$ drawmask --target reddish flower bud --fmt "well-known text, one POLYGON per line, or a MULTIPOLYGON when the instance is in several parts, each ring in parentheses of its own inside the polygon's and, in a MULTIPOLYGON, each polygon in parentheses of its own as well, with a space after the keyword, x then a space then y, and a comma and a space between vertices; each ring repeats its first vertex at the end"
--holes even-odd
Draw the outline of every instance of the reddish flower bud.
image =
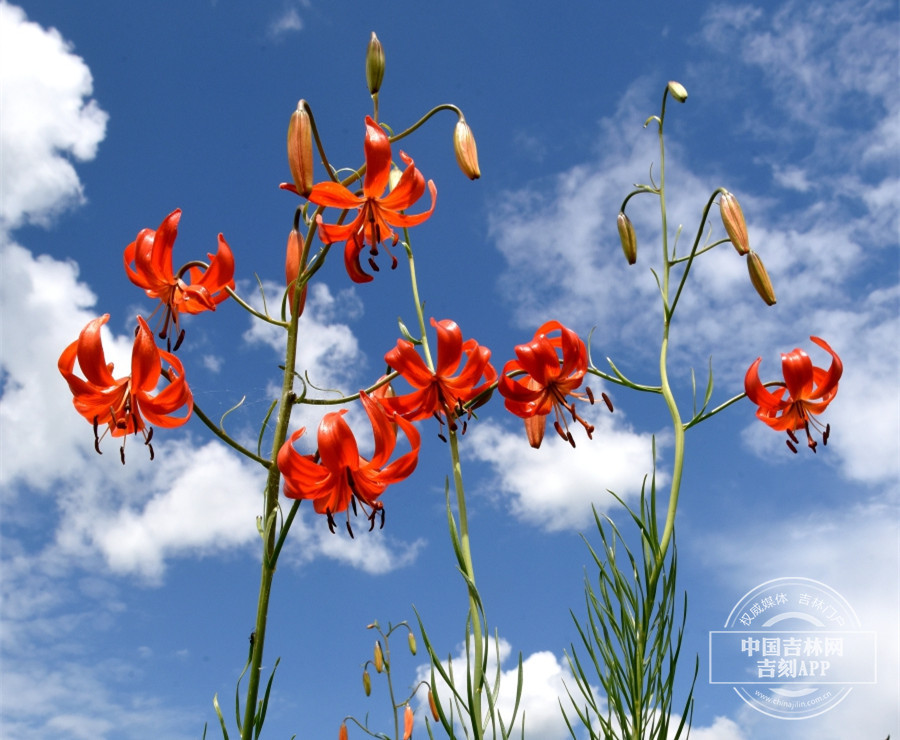
POLYGON ((288 130, 287 141, 288 160, 293 182, 297 192, 305 198, 311 192, 313 185, 313 172, 314 158, 311 123, 305 101, 301 100, 291 117, 288 130))
POLYGON ((367 670, 364 670, 363 677, 363 683, 364 691, 366 696, 370 696, 371 692, 371 680, 370 675, 367 670))
POLYGON ((370 94, 375 95, 379 90, 384 77, 385 67, 385 56, 383 48, 375 33, 373 31, 367 48, 366 61, 366 78, 368 87, 370 94))
POLYGON ((637 257, 637 247, 636 236, 632 222, 630 220, 624 212, 619 212, 617 219, 617 226, 623 251, 629 264, 631 265, 635 264, 637 257))
POLYGON ((478 160, 476 143, 471 129, 462 116, 456 124, 454 132, 454 149, 457 162, 460 169, 469 179, 474 180, 481 176, 478 160))
POLYGON ((440 717, 437 708, 433 693, 431 689, 429 689, 427 695, 429 707, 431 711, 433 719, 437 722, 440 721, 440 717))
POLYGON ((347 728, 346 723, 342 723, 339 730, 339 740, 348 740, 348 732, 347 728))
POLYGON ((686 101, 688 94, 684 86, 680 83, 676 81, 669 81, 667 87, 669 93, 677 102, 682 103, 686 101))
MULTIPOLYGON (((285 267, 286 284, 288 288, 288 310, 290 313, 294 298, 294 284, 298 277, 300 272, 300 261, 303 244, 300 234, 296 230, 292 230, 289 235, 286 252, 285 267)), ((302 315, 305 305, 307 294, 308 282, 303 287, 298 309, 298 315, 302 315)))
POLYGON ((748 268, 751 281, 756 291, 766 304, 770 306, 776 303, 775 293, 770 279, 764 266, 759 256, 756 252, 750 251, 748 255, 748 268))
POLYGON ((745 255, 750 252, 747 230, 742 210, 735 196, 728 191, 724 191, 721 196, 719 204, 723 224, 729 237, 739 254, 745 255))
POLYGON ((409 740, 412 735, 414 720, 414 714, 409 704, 407 704, 404 713, 404 731, 403 740, 409 740))

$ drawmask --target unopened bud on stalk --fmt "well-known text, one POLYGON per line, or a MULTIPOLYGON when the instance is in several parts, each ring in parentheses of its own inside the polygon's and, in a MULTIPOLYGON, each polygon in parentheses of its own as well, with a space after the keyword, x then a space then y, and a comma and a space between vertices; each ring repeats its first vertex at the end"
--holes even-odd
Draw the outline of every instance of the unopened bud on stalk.
POLYGON ((724 191, 720 197, 719 205, 723 224, 729 237, 739 254, 745 255, 750 252, 749 240, 742 210, 735 196, 728 191, 724 191))
POLYGON ((364 692, 366 696, 370 696, 371 692, 371 680, 370 675, 367 670, 364 670, 363 677, 362 676, 364 692))
POLYGON ((617 219, 617 226, 623 251, 629 264, 632 265, 636 263, 637 255, 637 247, 636 236, 632 222, 630 220, 624 212, 619 212, 617 219))
POLYGON ((407 704, 404 713, 404 731, 403 740, 410 740, 412 733, 414 721, 414 714, 409 704, 407 704))
POLYGON ((348 732, 347 728, 346 723, 342 723, 339 730, 339 740, 348 740, 348 732))
POLYGON ((417 647, 415 635, 410 631, 408 634, 408 645, 411 653, 414 657, 417 652, 417 647))
POLYGON ((441 720, 440 719, 436 704, 433 693, 431 689, 429 689, 427 695, 429 707, 431 711, 433 719, 437 722, 441 720))
MULTIPOLYGON (((303 241, 297 230, 292 230, 289 235, 286 251, 285 268, 286 284, 289 290, 288 297, 288 311, 290 311, 293 305, 295 284, 300 272, 300 262, 303 245, 303 241)), ((298 315, 302 315, 305 305, 307 295, 308 283, 305 283, 303 287, 298 308, 298 315)))
POLYGON ((771 281, 763 264, 759 256, 756 252, 750 251, 748 255, 748 268, 751 281, 756 291, 766 304, 770 306, 776 304, 776 296, 771 281))
POLYGON ((454 132, 454 149, 457 162, 460 169, 469 179, 474 180, 481 176, 478 160, 476 143, 472 132, 464 117, 460 117, 456 124, 454 132))
POLYGON ((680 83, 676 81, 669 81, 667 86, 669 94, 677 101, 680 103, 684 103, 688 96, 688 94, 684 86, 680 83))
POLYGON ((375 95, 379 90, 383 80, 385 69, 385 56, 383 48, 375 33, 373 31, 367 48, 366 61, 366 78, 368 87, 370 94, 375 95))
POLYGON ((374 665, 377 672, 380 673, 383 671, 384 666, 384 662, 382 648, 380 644, 380 641, 376 641, 374 651, 374 665))
POLYGON ((297 109, 292 115, 290 120, 287 137, 287 149, 289 165, 294 185, 298 193, 306 198, 313 188, 313 170, 314 160, 311 124, 305 101, 301 100, 298 104, 297 109))

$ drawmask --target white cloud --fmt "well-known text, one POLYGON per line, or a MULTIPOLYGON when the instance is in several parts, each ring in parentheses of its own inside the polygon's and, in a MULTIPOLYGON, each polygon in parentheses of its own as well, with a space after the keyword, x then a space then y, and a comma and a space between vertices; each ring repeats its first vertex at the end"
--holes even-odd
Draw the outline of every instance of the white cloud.
POLYGON ((99 142, 104 138, 108 116, 94 100, 84 101, 92 92, 92 76, 87 66, 55 29, 46 30, 29 21, 21 8, 3 2, 0 6, 0 70, 0 160, 4 161, 0 175, 0 229, 7 231, 26 222, 45 223, 64 208, 84 202, 83 189, 69 156, 81 161, 94 159, 99 142))
POLYGON ((302 19, 296 7, 290 6, 286 6, 281 13, 269 23, 267 32, 269 37, 275 40, 280 39, 289 33, 298 32, 302 30, 304 26, 302 19))
MULTIPOLYGON (((529 448, 522 426, 512 431, 491 421, 483 421, 470 430, 471 440, 466 446, 467 454, 490 465, 495 472, 492 481, 497 499, 506 502, 515 517, 550 531, 582 528, 593 520, 592 505, 601 511, 617 505, 609 489, 625 500, 633 499, 641 492, 642 472, 649 477, 652 471, 651 434, 635 432, 621 421, 621 411, 611 415, 601 404, 583 411, 586 419, 595 425, 593 439, 588 440, 580 428, 572 431, 577 443, 574 449, 550 428, 540 449, 529 448)), ((657 450, 667 444, 667 437, 657 435, 657 450)), ((657 485, 663 484, 667 476, 658 470, 657 485)))

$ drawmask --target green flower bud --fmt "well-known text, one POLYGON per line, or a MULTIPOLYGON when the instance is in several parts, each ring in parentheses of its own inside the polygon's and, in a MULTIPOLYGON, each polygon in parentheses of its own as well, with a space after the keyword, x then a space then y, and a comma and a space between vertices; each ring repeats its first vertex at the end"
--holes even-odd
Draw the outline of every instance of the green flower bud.
POLYGON ((771 281, 763 264, 758 254, 750 250, 748 255, 748 259, 747 263, 751 282, 756 291, 766 304, 770 306, 776 304, 776 296, 771 281))
POLYGON ((624 212, 619 212, 617 219, 617 226, 623 251, 629 264, 631 265, 635 264, 637 257, 637 247, 636 236, 632 222, 630 220, 624 212))
POLYGON ((384 661, 382 649, 380 641, 376 641, 374 649, 374 658, 373 662, 376 670, 379 674, 383 671, 384 665, 384 661))
POLYGON ((408 643, 411 654, 415 656, 417 652, 417 647, 415 635, 411 631, 408 634, 408 643))
POLYGON ((375 95, 379 90, 383 80, 385 69, 385 56, 383 48, 375 33, 373 31, 367 48, 366 61, 366 78, 368 87, 370 94, 375 95))

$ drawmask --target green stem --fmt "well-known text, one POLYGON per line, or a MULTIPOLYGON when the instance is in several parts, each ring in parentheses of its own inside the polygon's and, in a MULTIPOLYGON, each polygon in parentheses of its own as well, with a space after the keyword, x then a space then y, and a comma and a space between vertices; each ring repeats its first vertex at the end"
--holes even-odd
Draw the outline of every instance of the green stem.
MULTIPOLYGON (((299 330, 299 306, 302 290, 295 290, 288 332, 282 388, 272 444, 271 462, 266 483, 262 532, 263 550, 256 622, 244 712, 244 718, 241 728, 241 740, 251 740, 254 730, 266 633, 269 601, 276 563, 285 532, 282 526, 281 537, 276 540, 275 518, 277 514, 281 475, 275 462, 279 450, 286 440, 293 406, 292 402, 299 330)), ((311 229, 305 242, 300 265, 304 267, 312 235, 311 229)), ((297 509, 293 508, 285 526, 289 526, 297 509)))

